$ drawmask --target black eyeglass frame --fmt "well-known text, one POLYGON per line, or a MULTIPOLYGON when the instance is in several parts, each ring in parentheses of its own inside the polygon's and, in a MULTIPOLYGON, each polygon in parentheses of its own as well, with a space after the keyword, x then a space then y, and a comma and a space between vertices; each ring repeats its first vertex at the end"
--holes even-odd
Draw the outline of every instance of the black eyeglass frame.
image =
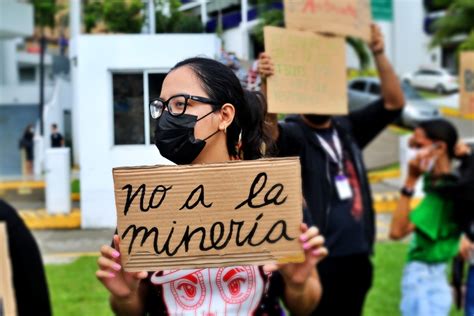
POLYGON ((165 107, 171 115, 177 117, 183 115, 186 111, 188 104, 188 102, 191 98, 191 100, 206 104, 217 106, 219 105, 219 102, 213 100, 205 97, 197 96, 186 94, 180 94, 172 96, 167 100, 164 100, 160 98, 157 98, 150 101, 149 106, 150 114, 153 119, 159 119, 162 115, 164 111, 165 107), (183 97, 185 98, 185 102, 183 110, 181 113, 176 114, 171 111, 169 107, 169 101, 174 98, 176 98, 177 97, 183 97), (153 112, 152 108, 156 108, 156 105, 154 104, 156 101, 160 101, 163 105, 163 107, 160 113, 157 117, 153 117, 153 112))

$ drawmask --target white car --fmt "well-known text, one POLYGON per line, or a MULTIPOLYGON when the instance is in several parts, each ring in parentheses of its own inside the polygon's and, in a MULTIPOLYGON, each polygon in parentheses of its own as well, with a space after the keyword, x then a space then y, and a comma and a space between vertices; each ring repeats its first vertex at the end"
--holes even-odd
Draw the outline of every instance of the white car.
POLYGON ((431 90, 435 91, 440 94, 457 91, 459 89, 456 77, 449 73, 447 70, 439 68, 423 68, 411 74, 407 74, 403 76, 403 82, 405 82, 416 88, 431 90))

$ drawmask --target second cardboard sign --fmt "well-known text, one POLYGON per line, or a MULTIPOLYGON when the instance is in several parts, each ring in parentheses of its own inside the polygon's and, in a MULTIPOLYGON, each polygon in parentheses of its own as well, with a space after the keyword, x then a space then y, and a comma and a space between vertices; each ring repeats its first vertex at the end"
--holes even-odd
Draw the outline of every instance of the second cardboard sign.
POLYGON ((290 30, 274 27, 264 27, 265 51, 270 55, 275 66, 275 75, 268 78, 267 96, 268 100, 268 112, 273 113, 337 114, 346 114, 348 110, 347 94, 346 51, 344 38, 323 36, 308 32, 290 30))
POLYGON ((285 24, 287 28, 333 34, 344 36, 351 36, 358 37, 368 42, 370 41, 370 32, 371 14, 369 0, 284 0, 285 10, 284 9, 285 18, 285 24))

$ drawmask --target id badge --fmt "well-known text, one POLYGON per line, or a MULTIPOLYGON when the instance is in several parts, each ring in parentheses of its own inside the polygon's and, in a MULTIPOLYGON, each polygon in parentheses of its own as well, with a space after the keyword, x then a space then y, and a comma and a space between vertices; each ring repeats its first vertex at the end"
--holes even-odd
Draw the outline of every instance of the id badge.
POLYGON ((335 183, 339 198, 342 200, 344 200, 352 198, 352 190, 349 183, 348 179, 345 175, 341 174, 335 177, 335 183))

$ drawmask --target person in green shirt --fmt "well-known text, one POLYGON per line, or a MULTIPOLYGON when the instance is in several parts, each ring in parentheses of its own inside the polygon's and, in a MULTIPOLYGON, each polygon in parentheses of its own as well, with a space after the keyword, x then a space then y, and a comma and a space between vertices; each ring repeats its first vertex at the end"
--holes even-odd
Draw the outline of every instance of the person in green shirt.
POLYGON ((393 216, 390 231, 390 238, 396 240, 401 239, 413 233, 403 274, 402 283, 402 297, 400 308, 403 316, 443 316, 449 314, 452 301, 451 291, 447 280, 446 271, 447 262, 457 254, 461 232, 460 228, 455 219, 453 200, 439 193, 444 186, 448 186, 457 180, 452 171, 452 162, 455 157, 455 148, 458 138, 458 134, 455 127, 446 120, 438 119, 421 123, 417 128, 409 144, 418 150, 417 154, 409 163, 408 170, 408 176, 402 189, 398 206, 393 216), (423 190, 425 195, 422 201, 412 210, 410 206, 416 183, 421 177, 423 181, 423 190))

